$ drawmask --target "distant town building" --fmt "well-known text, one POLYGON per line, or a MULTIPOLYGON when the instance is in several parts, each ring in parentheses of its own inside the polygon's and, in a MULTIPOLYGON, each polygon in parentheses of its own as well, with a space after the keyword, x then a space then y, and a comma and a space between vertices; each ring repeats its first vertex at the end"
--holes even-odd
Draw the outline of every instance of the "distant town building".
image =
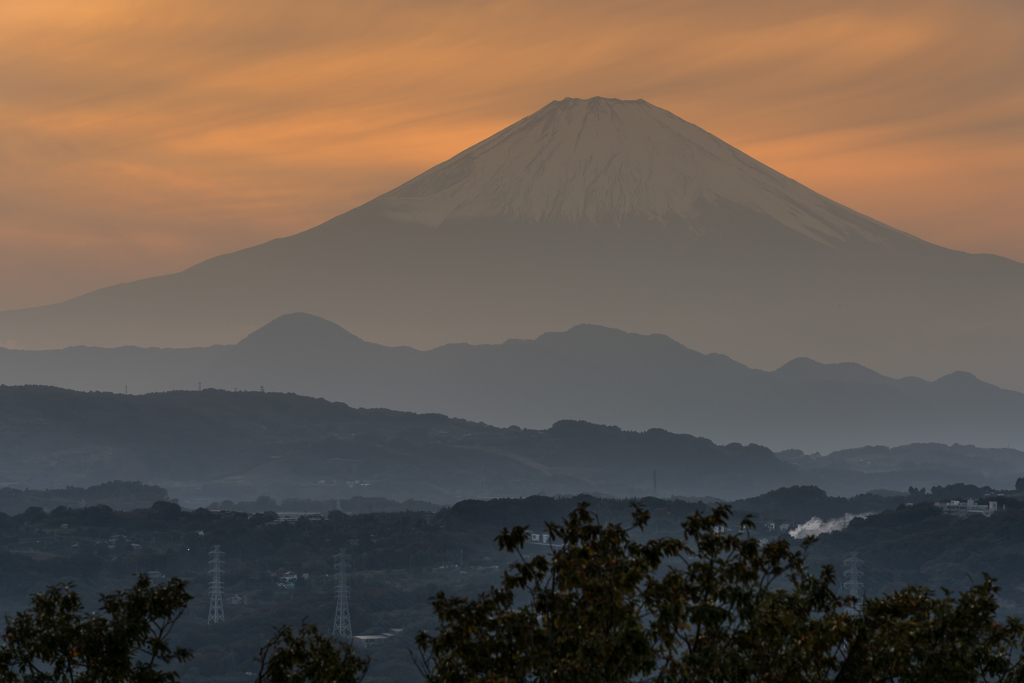
POLYGON ((326 515, 318 512, 279 512, 276 519, 269 522, 269 524, 293 524, 297 522, 300 517, 305 517, 310 521, 326 521, 326 515))
POLYGON ((389 638, 383 635, 368 635, 366 636, 354 636, 352 640, 352 645, 359 649, 365 649, 369 647, 380 645, 389 640, 389 638))
POLYGON ((986 505, 976 504, 973 499, 967 499, 967 501, 952 500, 948 502, 934 504, 941 510, 943 514, 965 517, 973 515, 981 515, 985 517, 989 517, 999 510, 999 504, 995 501, 991 501, 986 505))
POLYGON ((365 649, 369 647, 379 646, 402 633, 403 629, 399 628, 392 628, 379 635, 374 635, 354 636, 351 641, 352 645, 358 649, 365 649))

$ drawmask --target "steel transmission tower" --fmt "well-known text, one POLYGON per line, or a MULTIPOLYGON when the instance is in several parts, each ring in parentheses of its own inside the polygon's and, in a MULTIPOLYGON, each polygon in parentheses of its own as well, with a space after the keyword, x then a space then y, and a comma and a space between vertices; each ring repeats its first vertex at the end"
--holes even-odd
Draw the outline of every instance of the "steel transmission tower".
POLYGON ((842 584, 848 595, 855 598, 857 602, 854 608, 859 611, 863 608, 864 596, 863 592, 864 584, 859 580, 865 573, 859 568, 863 565, 864 561, 857 557, 857 552, 851 552, 849 556, 844 560, 844 564, 847 568, 843 573, 847 580, 842 584))
POLYGON ((212 577, 209 587, 210 593, 210 600, 208 620, 208 624, 223 622, 225 618, 223 606, 222 558, 224 554, 220 549, 220 545, 215 545, 213 549, 209 554, 211 558, 209 562, 211 568, 209 571, 212 577))
POLYGON ((336 637, 343 642, 352 642, 352 631, 349 607, 349 595, 347 583, 347 568, 346 553, 343 548, 340 553, 334 556, 337 561, 334 567, 337 571, 338 583, 335 590, 336 594, 336 609, 332 633, 336 637))

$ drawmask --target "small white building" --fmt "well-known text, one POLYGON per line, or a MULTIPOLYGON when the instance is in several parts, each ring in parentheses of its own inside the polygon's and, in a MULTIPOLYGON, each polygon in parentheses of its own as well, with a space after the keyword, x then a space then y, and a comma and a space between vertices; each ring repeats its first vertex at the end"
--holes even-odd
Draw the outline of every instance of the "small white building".
POLYGON ((993 500, 986 505, 975 504, 974 499, 968 499, 966 502, 955 500, 943 503, 936 503, 935 505, 940 508, 943 514, 965 517, 973 515, 981 515, 985 517, 989 517, 999 510, 999 503, 993 500))
POLYGON ((358 649, 364 649, 381 645, 402 633, 403 629, 399 628, 392 628, 379 635, 374 635, 354 636, 352 640, 352 645, 358 649))
POLYGON ((386 636, 382 635, 367 635, 365 636, 354 636, 352 640, 352 645, 358 649, 364 649, 381 645, 390 639, 386 636))

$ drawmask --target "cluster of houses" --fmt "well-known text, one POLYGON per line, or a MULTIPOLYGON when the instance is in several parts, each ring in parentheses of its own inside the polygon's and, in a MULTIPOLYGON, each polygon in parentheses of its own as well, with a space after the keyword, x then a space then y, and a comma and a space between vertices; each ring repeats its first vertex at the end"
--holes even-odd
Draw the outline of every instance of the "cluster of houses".
POLYGON ((999 510, 999 503, 995 501, 991 501, 986 504, 976 504, 972 498, 965 501, 953 500, 942 503, 935 503, 936 507, 940 508, 943 514, 965 517, 980 515, 985 517, 989 517, 999 510))
MULTIPOLYGON (((278 569, 280 570, 270 573, 271 578, 276 578, 278 587, 286 589, 294 589, 299 575, 289 570, 278 569)), ((309 573, 304 573, 301 575, 304 580, 309 580, 309 573)))
POLYGON ((121 543, 130 545, 131 549, 135 551, 141 550, 142 546, 140 543, 131 542, 127 536, 119 534, 114 534, 107 540, 106 545, 108 549, 115 549, 119 543, 121 543))

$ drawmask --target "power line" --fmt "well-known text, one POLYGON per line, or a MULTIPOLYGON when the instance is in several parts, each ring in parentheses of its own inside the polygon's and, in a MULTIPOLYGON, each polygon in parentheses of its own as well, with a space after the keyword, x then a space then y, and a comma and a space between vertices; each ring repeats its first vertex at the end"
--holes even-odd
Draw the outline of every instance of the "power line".
POLYGON ((224 554, 220 549, 220 545, 215 545, 209 554, 211 558, 209 562, 211 568, 208 572, 212 575, 212 580, 209 585, 210 597, 210 602, 208 618, 208 624, 223 622, 225 618, 223 607, 222 558, 224 554))
POLYGON ((864 584, 860 580, 865 574, 860 568, 865 562, 857 556, 857 552, 853 551, 844 561, 844 565, 848 568, 842 572, 847 579, 843 584, 848 596, 855 598, 856 602, 854 609, 859 611, 863 608, 864 598, 864 584))
POLYGON ((334 567, 337 571, 338 583, 335 589, 336 599, 336 608, 332 634, 343 642, 351 642, 353 637, 349 607, 349 592, 347 584, 347 567, 346 552, 343 548, 339 554, 334 556, 337 561, 334 567))

